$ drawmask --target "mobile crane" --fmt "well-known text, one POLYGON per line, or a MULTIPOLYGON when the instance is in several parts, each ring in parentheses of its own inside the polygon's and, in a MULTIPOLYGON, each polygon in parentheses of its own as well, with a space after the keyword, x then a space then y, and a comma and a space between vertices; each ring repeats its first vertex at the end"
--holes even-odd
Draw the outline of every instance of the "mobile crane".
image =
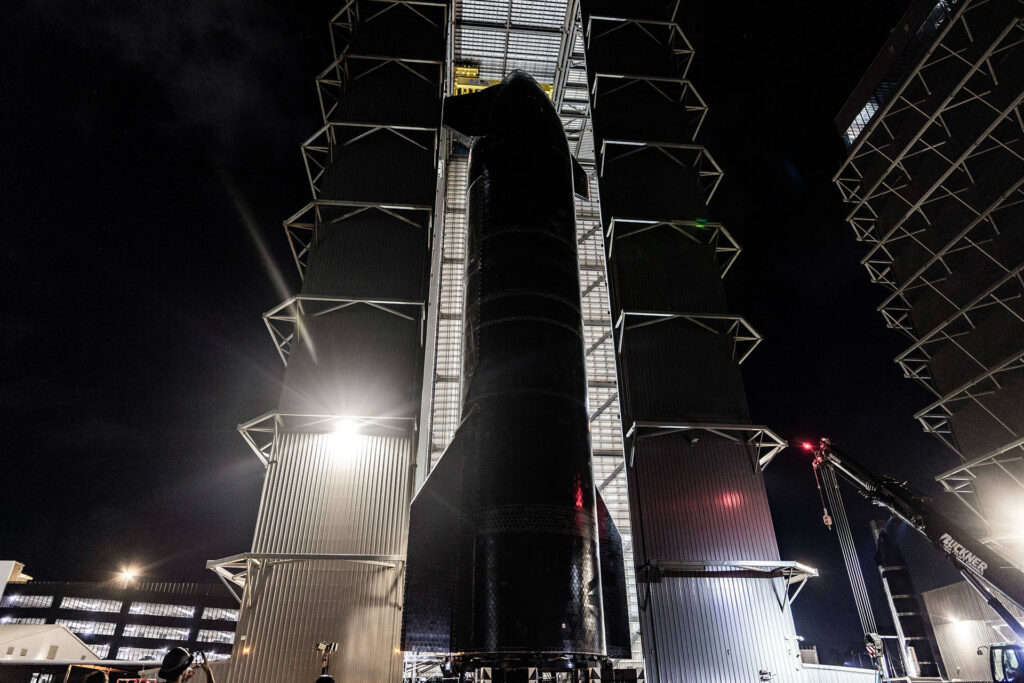
MULTIPOLYGON (((842 451, 829 438, 822 438, 817 445, 806 442, 801 446, 814 454, 813 466, 816 472, 821 468, 830 468, 855 487, 862 496, 874 504, 886 508, 921 534, 952 563, 967 582, 974 588, 1020 640, 1024 643, 1024 627, 997 597, 996 592, 1024 610, 1024 572, 961 528, 926 502, 926 497, 913 491, 905 484, 862 465, 842 451)), ((989 661, 993 680, 999 683, 1024 683, 1024 647, 1014 643, 996 643, 989 646, 989 661)), ((826 525, 830 521, 826 513, 826 525)))

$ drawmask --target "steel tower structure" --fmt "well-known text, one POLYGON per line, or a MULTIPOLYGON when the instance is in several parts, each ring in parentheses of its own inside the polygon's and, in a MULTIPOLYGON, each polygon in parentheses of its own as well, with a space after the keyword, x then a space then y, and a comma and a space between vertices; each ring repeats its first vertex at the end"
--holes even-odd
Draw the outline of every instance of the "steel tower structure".
POLYGON ((582 21, 601 201, 601 218, 613 323, 642 632, 647 678, 654 681, 805 680, 790 608, 792 597, 814 570, 779 558, 761 471, 785 444, 766 427, 751 424, 739 369, 762 339, 742 317, 728 312, 722 282, 739 249, 724 227, 709 219, 707 205, 721 181, 722 171, 697 137, 707 109, 687 75, 694 52, 677 21, 678 4, 630 3, 628 7, 604 0, 581 0, 582 21))
MULTIPOLYGON (((675 19, 677 5, 630 4, 628 17, 597 2, 501 0, 348 0, 330 23, 335 60, 316 80, 325 125, 301 146, 313 200, 284 223, 303 285, 300 293, 267 312, 263 319, 287 368, 279 408, 238 428, 267 471, 252 551, 207 563, 239 596, 242 606, 228 682, 306 680, 320 669, 315 645, 338 646, 330 672, 356 680, 393 680, 431 664, 397 651, 409 502, 458 426, 468 165, 439 125, 442 96, 455 90, 454 65, 471 62, 483 79, 499 79, 518 67, 549 86, 575 156, 591 173, 591 199, 576 206, 595 479, 623 538, 634 656, 654 680, 805 680, 790 610, 793 597, 813 570, 778 558, 760 471, 785 444, 766 427, 750 424, 738 368, 761 339, 743 319, 726 311, 721 281, 740 251, 726 229, 708 218, 706 205, 722 173, 695 139, 707 108, 685 76, 693 52, 675 19), (591 111, 598 111, 597 147, 591 111)), ((866 680, 867 671, 812 672, 815 681, 866 680)))
POLYGON ((448 8, 445 2, 382 2, 349 0, 330 23, 335 61, 316 78, 324 125, 301 146, 313 200, 284 223, 302 281, 301 292, 263 315, 270 335, 287 367, 278 409, 238 427, 267 470, 251 552, 208 563, 229 585, 241 587, 241 611, 227 680, 248 682, 312 681, 321 670, 317 645, 330 654, 331 671, 345 680, 381 681, 398 679, 404 662, 396 647, 401 620, 402 574, 410 500, 414 491, 430 254, 438 183, 439 115, 446 82, 448 8))
POLYGON ((905 374, 925 387, 934 398, 915 415, 923 427, 955 452, 961 463, 935 478, 970 509, 1003 553, 1024 562, 1024 543, 1019 531, 1024 508, 1017 503, 1024 487, 1024 200, 1024 6, 1020 1, 916 0, 909 8, 835 121, 851 147, 834 180, 851 208, 847 218, 858 239, 869 247, 862 261, 872 280, 889 290, 879 309, 889 327, 906 335, 909 346, 895 359, 905 374))

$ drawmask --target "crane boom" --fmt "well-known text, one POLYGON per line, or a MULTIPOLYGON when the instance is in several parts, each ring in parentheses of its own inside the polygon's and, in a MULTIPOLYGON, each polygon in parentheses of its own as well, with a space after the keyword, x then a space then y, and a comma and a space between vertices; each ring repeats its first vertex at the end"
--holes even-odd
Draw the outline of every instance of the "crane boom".
POLYGON ((1017 636, 1024 640, 1024 627, 988 589, 993 589, 1020 608, 1024 610, 1024 572, 927 503, 924 496, 913 491, 904 483, 870 469, 844 453, 829 438, 822 438, 817 446, 805 444, 804 448, 814 453, 814 468, 830 467, 858 489, 860 494, 873 503, 886 508, 924 536, 938 550, 947 557, 970 584, 975 587, 1017 636))

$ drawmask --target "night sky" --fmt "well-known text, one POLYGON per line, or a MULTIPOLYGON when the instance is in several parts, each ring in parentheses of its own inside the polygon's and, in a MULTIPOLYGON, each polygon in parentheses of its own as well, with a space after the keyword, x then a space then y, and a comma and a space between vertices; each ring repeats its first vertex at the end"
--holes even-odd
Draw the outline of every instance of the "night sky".
MULTIPOLYGON (((2 258, 2 407, 5 449, 0 505, 0 559, 21 560, 38 580, 102 580, 124 564, 138 563, 152 579, 214 581, 204 561, 248 550, 255 522, 263 468, 235 431, 235 426, 276 406, 283 369, 259 315, 297 290, 298 278, 280 222, 310 200, 298 145, 320 126, 313 77, 331 61, 327 24, 338 0, 282 4, 220 0, 167 3, 14 2, 7 5, 1 52, 0 198, 4 227, 2 258)), ((948 512, 964 512, 931 479, 957 460, 941 443, 923 433, 911 415, 929 400, 891 361, 907 343, 875 310, 885 290, 870 284, 838 193, 830 181, 845 153, 832 119, 905 8, 906 0, 794 0, 774 3, 705 2, 684 11, 684 29, 698 52, 690 76, 711 109, 701 137, 726 175, 710 207, 745 249, 727 279, 731 306, 767 338, 743 367, 754 420, 791 440, 829 435, 867 463, 926 491, 948 512)), ((825 531, 808 457, 792 449, 778 457, 765 474, 782 555, 821 569, 796 602, 797 630, 834 662, 861 634, 834 533, 825 531)), ((905 545, 920 589, 955 580, 950 568, 914 536, 905 545)), ((887 516, 846 492, 867 578, 879 596, 866 520, 887 516)))

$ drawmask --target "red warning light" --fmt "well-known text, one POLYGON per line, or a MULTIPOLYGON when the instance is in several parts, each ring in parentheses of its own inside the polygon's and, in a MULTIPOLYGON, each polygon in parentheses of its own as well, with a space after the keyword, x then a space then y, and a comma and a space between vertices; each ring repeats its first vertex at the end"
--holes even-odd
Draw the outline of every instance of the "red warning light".
POLYGON ((801 448, 806 451, 813 451, 814 449, 814 445, 810 442, 806 441, 802 441, 800 445, 801 448))

